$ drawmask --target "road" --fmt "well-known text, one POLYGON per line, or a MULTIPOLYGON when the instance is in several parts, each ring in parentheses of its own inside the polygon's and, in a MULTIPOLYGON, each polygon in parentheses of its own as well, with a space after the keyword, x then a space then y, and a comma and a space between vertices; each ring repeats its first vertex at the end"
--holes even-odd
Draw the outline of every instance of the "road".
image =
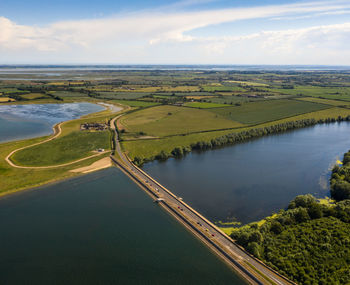
POLYGON ((238 245, 217 227, 199 213, 184 202, 181 198, 177 197, 170 191, 155 180, 142 170, 133 164, 123 152, 118 139, 118 134, 115 127, 115 122, 121 115, 110 121, 110 126, 115 132, 115 139, 116 153, 120 158, 111 156, 112 160, 118 165, 130 176, 140 184, 148 191, 151 196, 163 206, 181 222, 185 224, 192 232, 223 258, 250 284, 296 284, 273 270, 260 261, 255 258, 238 245))
POLYGON ((85 160, 108 153, 110 151, 96 153, 96 154, 63 164, 48 166, 21 166, 16 164, 12 161, 11 160, 11 156, 15 154, 17 152, 21 150, 25 149, 45 143, 55 139, 60 136, 61 132, 62 132, 61 125, 63 123, 58 123, 60 124, 56 124, 53 128, 54 132, 53 136, 52 136, 47 139, 40 142, 29 145, 16 149, 12 151, 6 156, 5 161, 11 166, 16 168, 25 169, 44 169, 57 168, 72 165, 85 160))

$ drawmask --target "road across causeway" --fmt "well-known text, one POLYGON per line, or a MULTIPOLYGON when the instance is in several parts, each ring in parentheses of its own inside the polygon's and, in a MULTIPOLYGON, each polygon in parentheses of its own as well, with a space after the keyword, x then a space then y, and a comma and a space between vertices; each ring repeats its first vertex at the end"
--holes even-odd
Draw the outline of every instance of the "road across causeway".
POLYGON ((115 131, 115 148, 116 154, 120 157, 111 156, 112 160, 125 172, 140 184, 151 194, 151 196, 179 220, 183 223, 198 237, 223 258, 250 284, 275 284, 280 285, 291 284, 295 284, 251 255, 238 245, 229 237, 217 227, 199 213, 184 202, 181 198, 177 197, 170 191, 131 162, 129 158, 125 155, 121 149, 118 138, 118 134, 115 127, 115 121, 121 116, 119 116, 110 121, 110 128, 115 131))

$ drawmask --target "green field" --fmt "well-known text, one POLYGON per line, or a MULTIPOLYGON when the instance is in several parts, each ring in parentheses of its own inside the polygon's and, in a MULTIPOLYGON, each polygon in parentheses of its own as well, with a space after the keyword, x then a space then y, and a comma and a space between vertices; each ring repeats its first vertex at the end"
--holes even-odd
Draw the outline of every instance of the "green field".
POLYGON ((313 112, 265 123, 251 127, 246 127, 222 131, 215 131, 191 134, 183 136, 175 136, 157 139, 127 141, 121 142, 125 151, 127 151, 131 159, 134 159, 136 156, 145 159, 151 159, 162 151, 170 153, 175 147, 188 147, 192 144, 200 141, 204 141, 206 142, 224 135, 231 133, 239 132, 253 128, 257 128, 268 127, 272 125, 281 124, 288 122, 309 119, 313 119, 320 120, 318 119, 336 118, 339 116, 346 117, 350 115, 350 109, 333 107, 328 109, 313 112))
POLYGON ((271 89, 271 90, 290 95, 298 95, 316 97, 320 97, 328 99, 335 99, 339 100, 350 101, 350 87, 329 87, 309 86, 296 86, 292 89, 271 89))
MULTIPOLYGON (((59 164, 72 161, 83 157, 87 157, 93 154, 89 151, 104 146, 107 151, 110 147, 110 134, 108 130, 102 133, 97 132, 89 134, 74 136, 75 132, 79 129, 80 124, 84 122, 104 122, 108 119, 116 115, 109 110, 103 111, 85 116, 80 119, 66 122, 61 125, 62 129, 61 135, 54 140, 17 152, 14 156, 16 161, 17 154, 26 161, 18 161, 20 165, 21 163, 35 166, 46 165, 53 163, 59 164), (75 149, 66 149, 66 143, 70 144, 75 149), (48 157, 42 157, 45 152, 48 157), (21 152, 28 152, 27 154, 21 152)), ((5 157, 13 150, 40 142, 48 138, 48 137, 37 138, 0 144, 0 196, 9 193, 32 187, 38 186, 49 182, 78 175, 78 173, 69 172, 70 170, 89 165, 104 157, 109 155, 109 153, 103 154, 86 160, 62 167, 43 169, 25 169, 15 168, 11 166, 5 161, 5 157)), ((24 101, 27 103, 31 101, 24 101)))
POLYGON ((245 89, 238 86, 202 86, 203 91, 212 92, 220 91, 221 92, 243 92, 247 91, 245 89))
POLYGON ((346 101, 339 100, 323 99, 315 97, 305 97, 301 98, 295 98, 298 100, 312 102, 324 104, 334 106, 349 106, 350 104, 350 102, 346 102, 346 101))
POLYGON ((103 98, 115 99, 117 100, 124 99, 129 100, 138 99, 151 94, 152 93, 134 92, 99 92, 103 98))
POLYGON ((110 150, 110 135, 109 131, 95 132, 76 131, 48 142, 16 152, 11 158, 16 164, 24 166, 47 166, 67 163, 93 154, 92 152, 99 148, 110 150))
POLYGON ((170 106, 158 106, 138 111, 127 115, 121 119, 121 124, 126 128, 127 132, 135 134, 143 132, 142 133, 149 136, 160 137, 172 135, 186 134, 211 130, 229 128, 233 128, 242 126, 242 124, 226 119, 219 115, 203 110, 189 108, 170 106))
POLYGON ((159 105, 161 103, 153 102, 140 101, 128 100, 112 100, 111 102, 120 104, 125 105, 132 107, 147 107, 159 105))
POLYGON ((83 93, 78 92, 64 91, 56 91, 51 93, 56 96, 58 96, 63 98, 68 97, 66 98, 77 97, 86 97, 87 95, 83 93))
POLYGON ((184 106, 189 107, 203 109, 214 108, 223 107, 227 107, 227 105, 223 104, 212 103, 200 102, 187 102, 189 103, 185 103, 184 106))
POLYGON ((248 103, 241 106, 235 106, 224 108, 209 109, 210 111, 232 120, 239 122, 243 124, 257 124, 277 120, 283 118, 289 117, 324 109, 329 108, 327 105, 309 102, 305 102, 294 100, 271 100, 269 101, 265 101, 248 103))
POLYGON ((49 99, 50 97, 42 93, 29 93, 31 94, 27 94, 21 95, 22 98, 30 100, 32 99, 36 99, 44 97, 43 100, 44 98, 49 99))

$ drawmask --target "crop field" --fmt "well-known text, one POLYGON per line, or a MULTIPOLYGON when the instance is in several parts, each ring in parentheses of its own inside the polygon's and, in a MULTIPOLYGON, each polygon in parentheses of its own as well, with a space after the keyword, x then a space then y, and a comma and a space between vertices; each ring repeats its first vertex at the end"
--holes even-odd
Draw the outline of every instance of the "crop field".
MULTIPOLYGON (((324 119, 350 116, 350 74, 346 72, 333 73, 287 72, 262 72, 200 71, 140 71, 134 71, 82 72, 63 73, 62 78, 66 77, 75 78, 79 75, 79 80, 65 80, 60 77, 46 75, 44 81, 40 81, 38 76, 30 81, 31 74, 19 76, 28 80, 5 81, 0 79, 0 105, 11 104, 58 103, 73 102, 99 102, 114 103, 129 106, 128 113, 120 120, 125 129, 121 134, 123 148, 131 157, 152 158, 162 151, 170 152, 176 147, 186 147, 199 142, 207 142, 226 134, 304 119, 324 119), (36 99, 47 92, 55 96, 45 99, 36 99), (15 102, 7 102, 8 98, 15 102)), ((20 164, 38 166, 43 165, 60 164, 91 155, 96 148, 109 149, 109 132, 81 133, 78 126, 83 122, 105 122, 113 116, 107 110, 62 125, 62 135, 56 140, 18 152, 13 158, 20 164), (72 150, 66 150, 63 146, 67 146, 72 150)), ((66 172, 77 165, 86 165, 95 158, 69 167, 47 170, 35 170, 14 169, 0 160, 0 174, 5 178, 0 180, 0 191, 9 191, 16 188, 36 185, 57 177, 69 177, 74 175, 66 172), (13 181, 18 177, 18 183, 13 181)), ((9 144, 0 144, 0 155, 2 159, 10 151, 20 145, 25 145, 37 140, 33 139, 9 144)))
POLYGON ((258 97, 239 96, 222 96, 220 97, 210 98, 210 99, 205 101, 219 104, 228 104, 233 105, 237 103, 241 103, 239 104, 251 102, 264 100, 264 98, 258 97))
POLYGON ((283 94, 294 95, 300 95, 304 96, 319 97, 327 99, 335 99, 339 100, 350 101, 350 87, 329 87, 307 86, 296 86, 292 89, 273 89, 273 91, 275 91, 279 92, 283 94))
POLYGON ((150 95, 150 93, 134 92, 99 92, 103 98, 115 99, 117 100, 124 99, 129 100, 138 99, 148 95, 150 95))
POLYGON ((31 93, 27 94, 21 95, 22 98, 27 99, 34 99, 43 98, 41 97, 49 98, 48 96, 42 93, 31 93))
POLYGON ((65 98, 68 97, 66 98, 75 97, 86 97, 87 95, 83 93, 78 92, 64 91, 56 91, 52 92, 53 95, 65 98))
POLYGON ((245 89, 238 86, 202 86, 202 88, 204 91, 211 92, 219 91, 222 92, 232 92, 234 91, 239 92, 243 92, 247 91, 245 89))
POLYGON ((7 97, 0 97, 0 103, 3 102, 11 102, 16 101, 14 99, 7 97))
POLYGON ((135 135, 140 134, 157 137, 184 134, 213 130, 220 128, 222 129, 229 128, 241 127, 242 124, 227 119, 219 115, 203 110, 193 108, 189 108, 170 106, 158 106, 131 113, 121 119, 121 124, 126 128, 127 132, 135 134, 135 135))
POLYGON ((126 100, 114 100, 110 102, 112 102, 120 104, 125 105, 132 107, 147 107, 159 105, 159 103, 153 102, 140 101, 126 100))
POLYGON ((268 85, 268 84, 256 82, 248 81, 240 81, 230 80, 225 82, 232 83, 243 85, 256 86, 260 86, 267 87, 268 85))
POLYGON ((248 103, 241 106, 235 106, 224 108, 220 108, 210 109, 210 111, 232 120, 239 122, 243 124, 257 124, 265 122, 277 120, 283 118, 289 117, 324 109, 331 107, 327 105, 309 102, 305 102, 294 100, 271 100, 269 101, 265 101, 248 103))
POLYGON ((200 102, 187 102, 189 103, 185 103, 184 106, 189 107, 203 109, 215 108, 222 107, 227 107, 227 105, 223 104, 212 103, 200 102))
POLYGON ((323 99, 315 97, 304 97, 302 98, 296 98, 297 100, 304 101, 319 103, 334 106, 350 106, 350 102, 346 102, 346 101, 339 100, 323 99))
POLYGON ((350 109, 333 107, 333 108, 326 109, 286 118, 257 125, 250 127, 242 127, 234 129, 222 131, 216 131, 197 133, 181 136, 175 136, 157 139, 143 140, 123 141, 122 144, 123 147, 128 153, 133 160, 136 156, 142 158, 151 159, 158 154, 162 150, 169 153, 176 147, 188 147, 192 144, 201 141, 209 141, 218 137, 231 133, 239 132, 251 129, 252 128, 258 128, 267 127, 278 124, 306 119, 314 119, 318 120, 321 119, 336 118, 339 116, 346 117, 350 115, 350 109))

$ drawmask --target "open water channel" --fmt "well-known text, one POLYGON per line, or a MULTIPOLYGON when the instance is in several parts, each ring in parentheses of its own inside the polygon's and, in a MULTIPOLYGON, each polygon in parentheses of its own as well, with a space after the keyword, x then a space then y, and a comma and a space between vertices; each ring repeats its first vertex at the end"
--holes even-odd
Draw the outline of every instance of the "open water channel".
POLYGON ((258 220, 280 209, 286 208, 289 202, 298 195, 309 193, 321 198, 329 195, 329 181, 331 170, 337 159, 341 160, 344 153, 350 149, 350 122, 343 122, 315 126, 260 138, 243 143, 219 149, 203 152, 193 152, 181 159, 170 159, 164 162, 155 161, 144 165, 143 169, 174 193, 182 198, 212 221, 235 221, 246 223, 258 220))
MULTIPOLYGON (((27 284, 44 285, 51 284, 104 284, 234 284, 245 284, 232 270, 182 226, 156 204, 131 180, 115 167, 43 187, 7 196, 0 199, 0 285, 27 284)), ((53 124, 63 120, 74 118, 86 113, 99 111, 101 106, 79 105, 64 112, 58 111, 62 104, 43 107, 39 105, 26 105, 24 116, 16 116, 16 120, 5 118, 0 123, 0 140, 4 141, 49 134, 53 124), (3 123, 6 119, 5 126, 10 121, 15 132, 12 136, 11 128, 5 129, 3 123)))

